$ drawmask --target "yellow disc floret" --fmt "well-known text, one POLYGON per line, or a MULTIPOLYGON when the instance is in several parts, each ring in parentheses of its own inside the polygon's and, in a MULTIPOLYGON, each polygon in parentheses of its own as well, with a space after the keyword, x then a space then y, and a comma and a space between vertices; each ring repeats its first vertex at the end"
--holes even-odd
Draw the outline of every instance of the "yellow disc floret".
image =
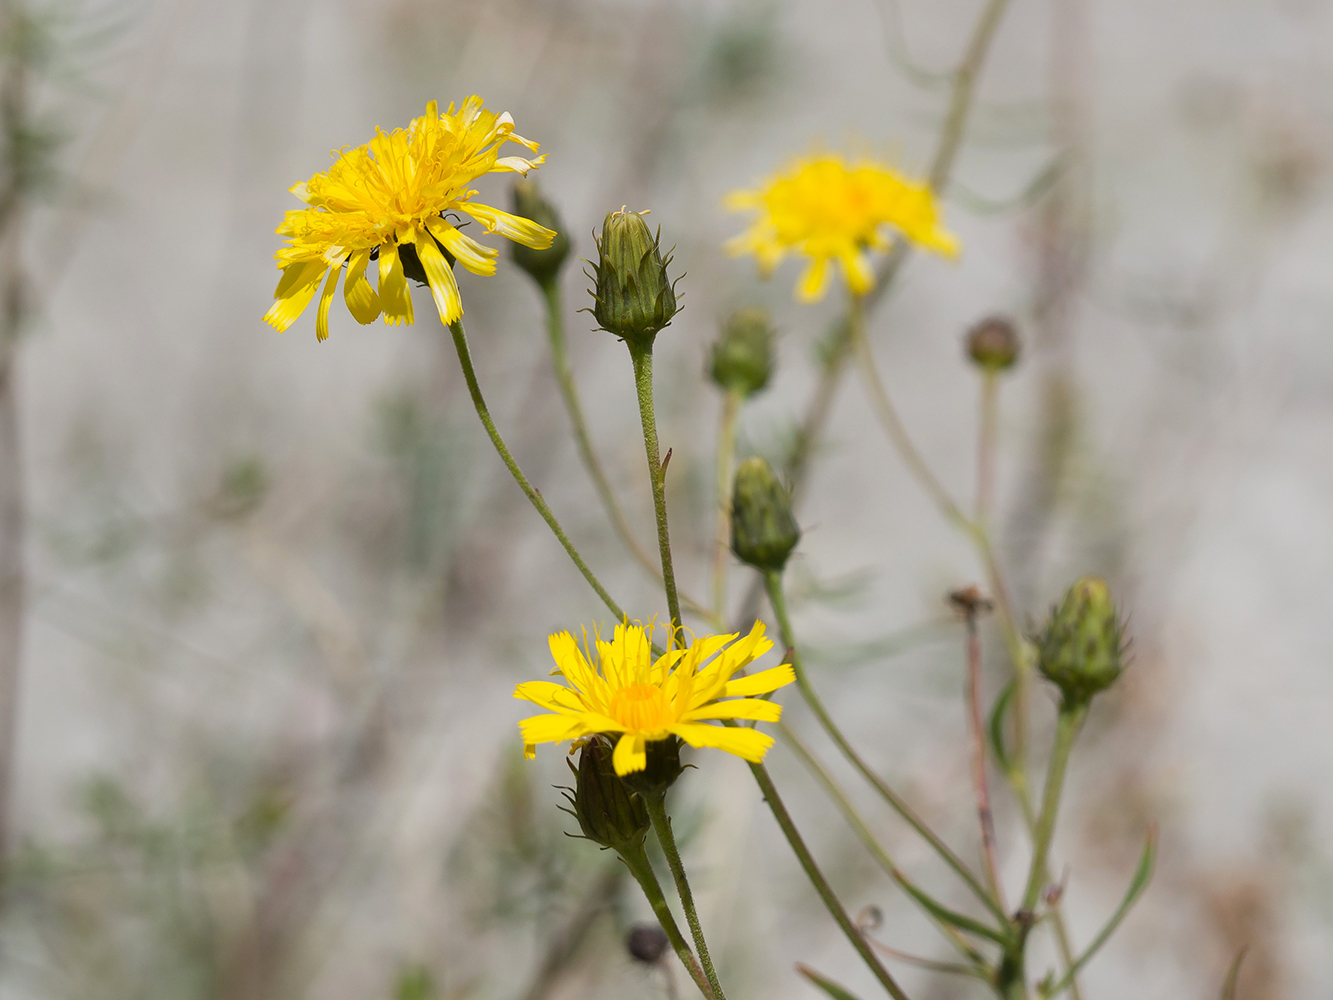
POLYGON ((927 184, 909 180, 885 164, 865 160, 849 163, 836 153, 793 160, 780 174, 766 180, 758 189, 733 192, 725 199, 728 208, 758 212, 749 229, 726 244, 732 255, 754 254, 765 277, 791 252, 809 257, 809 265, 797 287, 797 296, 804 301, 817 301, 825 293, 829 261, 838 261, 852 294, 863 295, 874 286, 874 274, 867 251, 887 251, 896 235, 951 258, 958 253, 958 241, 942 228, 933 192, 927 184))
POLYGON ((548 248, 556 234, 534 222, 470 200, 477 193, 469 185, 486 173, 508 171, 526 174, 544 160, 498 155, 503 143, 515 142, 535 152, 538 145, 514 133, 513 118, 484 109, 481 98, 472 96, 457 111, 452 103, 443 115, 431 101, 424 116, 391 133, 379 132, 369 144, 342 150, 331 168, 290 189, 310 207, 288 212, 277 232, 288 240, 276 256, 283 274, 264 320, 281 332, 291 325, 309 304, 322 283, 316 326, 318 340, 327 338, 329 309, 345 264, 344 300, 353 318, 366 325, 382 315, 389 325, 414 322, 407 276, 418 276, 428 284, 442 321, 447 324, 462 316, 462 302, 446 252, 474 274, 489 275, 495 272, 497 252, 466 235, 455 225, 460 213, 468 214, 487 230, 538 250, 548 248), (373 257, 377 262, 377 290, 365 277, 373 257))
POLYGON ((542 681, 519 684, 514 694, 554 713, 534 716, 519 722, 527 757, 534 757, 536 743, 563 741, 598 734, 619 734, 612 759, 617 774, 624 775, 645 769, 647 743, 675 736, 694 747, 716 747, 755 763, 761 760, 774 739, 750 727, 719 727, 708 722, 729 719, 775 722, 781 717, 781 706, 752 696, 769 693, 795 680, 791 666, 785 664, 733 681, 734 674, 773 648, 762 623, 757 622, 747 637, 731 634, 700 637, 687 649, 675 649, 654 660, 647 633, 640 625, 618 624, 610 643, 597 639, 595 659, 585 654, 568 631, 552 635, 549 641, 556 667, 552 673, 563 677, 566 684, 542 681))

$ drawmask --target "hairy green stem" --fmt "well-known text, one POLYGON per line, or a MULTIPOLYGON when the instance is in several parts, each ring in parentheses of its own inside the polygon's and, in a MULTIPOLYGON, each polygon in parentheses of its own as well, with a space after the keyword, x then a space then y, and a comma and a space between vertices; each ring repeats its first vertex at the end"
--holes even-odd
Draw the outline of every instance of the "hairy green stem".
MULTIPOLYGON (((791 818, 763 763, 749 763, 750 768, 769 807, 811 883, 847 938, 887 992, 896 1000, 907 1000, 906 995, 875 954, 865 937, 851 919, 823 875, 791 818)), ((725 724, 735 726, 734 720, 727 720, 725 724)))
POLYGON ((1034 837, 1034 850, 1032 863, 1022 905, 1025 910, 1033 911, 1048 877, 1048 859, 1068 763, 1072 748, 1087 711, 1087 706, 1064 704, 1059 712, 1053 750, 1048 767, 1041 811, 1038 816, 1034 837))
POLYGON ((1008 923, 1008 916, 978 878, 958 856, 879 775, 870 768, 851 745, 828 713, 809 680, 797 645, 786 605, 781 573, 769 570, 765 574, 765 583, 772 608, 778 623, 783 644, 791 650, 790 661, 802 696, 826 732, 846 758, 912 828, 925 840, 968 886, 977 897, 1005 927, 1008 923))
POLYGON ((680 605, 672 558, 667 515, 665 487, 665 467, 661 462, 654 403, 651 346, 641 350, 631 346, 631 354, 657 523, 662 575, 675 644, 681 647, 685 642, 681 622, 680 605))
POLYGON ((704 973, 718 1000, 725 999, 712 962, 684 867, 680 857, 665 808, 665 792, 642 795, 650 817, 654 831, 666 857, 690 928, 704 973))
POLYGON ((722 622, 726 607, 726 586, 730 544, 732 495, 737 423, 742 396, 737 390, 727 390, 724 395, 719 424, 715 473, 717 510, 713 554, 712 591, 712 610, 716 619, 722 622))
POLYGON ((620 855, 631 873, 639 884, 674 950, 705 998, 709 1000, 722 1000, 720 992, 716 993, 681 932, 671 912, 644 848, 641 844, 635 849, 625 849, 620 855))
POLYGON ((882 869, 921 909, 956 949, 971 962, 974 971, 985 970, 985 957, 967 942, 961 934, 937 915, 936 909, 926 903, 927 894, 906 876, 875 837, 841 786, 793 730, 784 722, 779 722, 776 728, 779 738, 799 759, 833 801, 853 831, 882 869))
POLYGON ((462 321, 459 319, 450 324, 449 328, 470 395, 477 413, 498 454, 532 505, 543 518, 585 579, 618 621, 624 621, 627 616, 598 580, 568 537, 539 492, 529 482, 509 450, 490 415, 476 376, 462 321))

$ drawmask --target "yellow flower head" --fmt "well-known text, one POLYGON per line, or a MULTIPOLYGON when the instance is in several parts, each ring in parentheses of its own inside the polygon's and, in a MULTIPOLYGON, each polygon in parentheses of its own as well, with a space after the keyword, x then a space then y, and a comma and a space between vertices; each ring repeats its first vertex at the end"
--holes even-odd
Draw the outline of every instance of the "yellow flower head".
POLYGON ((276 256, 283 274, 264 320, 282 332, 303 312, 323 280, 316 324, 318 340, 328 337, 328 313, 343 264, 348 265, 343 297, 355 320, 366 325, 382 315, 389 325, 414 322, 406 276, 425 276, 443 323, 451 323, 463 314, 461 299, 445 250, 468 270, 481 275, 494 274, 498 252, 466 236, 444 214, 468 213, 486 229, 538 250, 550 247, 555 233, 533 222, 470 200, 476 193, 469 185, 486 173, 510 171, 525 175, 544 160, 499 155, 499 146, 513 141, 535 152, 538 145, 514 133, 513 118, 486 110, 480 97, 472 96, 456 111, 453 103, 442 116, 434 102, 405 129, 378 133, 368 144, 343 150, 331 168, 290 189, 311 207, 289 211, 277 232, 288 240, 276 256), (378 259, 378 292, 367 281, 364 273, 373 255, 378 259))
POLYGON ((646 743, 676 736, 693 747, 715 747, 756 763, 761 760, 774 739, 749 727, 718 727, 706 720, 736 719, 776 722, 782 713, 778 704, 748 696, 770 693, 794 680, 793 669, 786 664, 733 681, 733 674, 773 648, 762 623, 757 622, 748 636, 736 642, 739 634, 704 636, 685 649, 673 649, 654 661, 647 632, 639 625, 617 624, 612 642, 596 641, 596 666, 592 665, 568 631, 552 635, 549 641, 556 667, 551 674, 563 676, 568 686, 546 681, 520 683, 513 694, 553 712, 528 718, 519 723, 527 758, 534 757, 536 743, 564 741, 600 733, 620 735, 612 755, 616 773, 623 776, 646 768, 646 743))
POLYGON ((783 172, 766 180, 759 189, 732 192, 726 199, 727 208, 759 212, 749 229, 725 245, 731 255, 754 254, 765 277, 789 254, 794 252, 810 257, 810 263, 796 290, 801 301, 816 301, 824 295, 829 260, 838 260, 852 294, 863 295, 874 285, 874 274, 866 250, 887 251, 895 234, 923 247, 951 257, 958 253, 958 240, 942 228, 934 195, 928 185, 907 179, 884 164, 866 160, 850 163, 835 153, 792 160, 783 172))

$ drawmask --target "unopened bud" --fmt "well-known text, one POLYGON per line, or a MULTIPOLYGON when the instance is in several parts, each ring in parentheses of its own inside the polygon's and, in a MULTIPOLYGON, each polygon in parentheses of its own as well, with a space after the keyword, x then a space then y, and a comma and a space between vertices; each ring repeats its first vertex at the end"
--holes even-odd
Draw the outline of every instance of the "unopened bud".
POLYGON ((989 372, 996 373, 1012 367, 1018 359, 1020 346, 1016 330, 1011 320, 1004 316, 994 315, 981 320, 967 334, 967 351, 972 360, 980 367, 989 372))
POLYGON ((1067 707, 1084 706, 1095 695, 1115 682, 1123 669, 1124 640, 1121 623, 1109 588, 1103 580, 1089 577, 1079 580, 1070 587, 1053 613, 1040 641, 1039 668, 1044 675, 1061 689, 1067 707))
POLYGON ((574 812, 584 836, 599 845, 617 850, 636 847, 641 844, 650 825, 650 821, 645 804, 616 774, 612 762, 613 747, 603 737, 592 737, 581 747, 573 798, 574 812))
POLYGON ((767 311, 759 308, 746 308, 736 312, 727 321, 720 336, 711 349, 709 371, 712 380, 725 391, 738 393, 745 398, 766 388, 774 369, 773 330, 767 311))
POLYGON ((741 463, 735 477, 732 506, 732 550, 740 560, 758 569, 781 571, 800 537, 800 530, 792 514, 790 497, 767 461, 760 457, 753 457, 741 463))
POLYGON ((656 964, 663 957, 669 944, 667 936, 659 924, 639 923, 632 927, 626 941, 626 948, 633 959, 646 964, 656 964))
POLYGON ((664 260, 660 250, 660 230, 656 237, 650 230, 643 213, 622 210, 607 214, 600 236, 596 240, 598 259, 595 265, 592 312, 600 327, 626 341, 632 350, 649 350, 658 332, 668 325, 678 310, 674 287, 667 274, 671 253, 664 260))
POLYGON ((673 735, 663 739, 646 741, 646 764, 643 770, 629 773, 620 778, 621 782, 631 790, 646 796, 662 796, 684 771, 680 761, 680 740, 673 735))
POLYGON ((536 250, 517 242, 509 242, 510 252, 515 264, 525 271, 540 285, 544 287, 555 280, 569 253, 571 246, 563 221, 554 206, 546 200, 535 179, 520 179, 513 185, 512 202, 514 214, 533 221, 557 234, 550 247, 544 250, 536 250))

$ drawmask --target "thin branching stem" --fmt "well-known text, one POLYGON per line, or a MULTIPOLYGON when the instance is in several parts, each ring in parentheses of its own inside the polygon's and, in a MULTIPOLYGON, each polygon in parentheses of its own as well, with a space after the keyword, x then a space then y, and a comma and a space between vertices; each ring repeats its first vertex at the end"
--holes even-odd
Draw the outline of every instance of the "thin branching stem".
POLYGON ((629 870, 639 884, 674 950, 706 1000, 721 1000, 720 994, 715 994, 711 985, 697 959, 684 938, 672 914, 646 853, 641 844, 636 849, 630 848, 623 851, 621 856, 629 870))
POLYGON ((988 886, 1002 910, 1007 910, 999 872, 996 835, 986 770, 986 739, 980 692, 981 650, 976 618, 976 608, 971 608, 967 615, 967 682, 966 686, 969 726, 972 738, 972 774, 982 840, 983 855, 988 886))
POLYGON ((1064 704, 1059 712, 1054 744, 1047 773, 1041 811, 1038 816, 1034 837, 1034 853, 1022 905, 1025 910, 1033 911, 1048 879, 1048 859, 1068 763, 1072 748, 1087 711, 1086 705, 1074 705, 1064 704))
POLYGON ((900 816, 922 837, 964 882, 1004 927, 1008 925, 1008 917, 986 887, 954 851, 920 818, 906 801, 880 776, 870 767, 851 745, 829 714, 806 674, 787 609, 781 574, 772 570, 765 572, 765 583, 772 608, 778 623, 782 641, 791 651, 790 662, 795 673, 797 686, 810 709, 843 755, 900 816))
POLYGON ((491 417, 477 379, 461 318, 450 324, 449 328, 470 395, 479 418, 501 459, 532 505, 543 518, 587 582, 619 622, 627 619, 626 614, 608 593, 570 540, 540 493, 530 483, 520 468, 504 441, 491 417))
POLYGON ((712 610, 716 620, 721 623, 726 609, 727 570, 730 558, 730 542, 733 477, 736 442, 737 420, 743 396, 738 390, 728 389, 724 393, 718 431, 715 472, 716 480, 716 516, 713 549, 712 584, 712 610))

